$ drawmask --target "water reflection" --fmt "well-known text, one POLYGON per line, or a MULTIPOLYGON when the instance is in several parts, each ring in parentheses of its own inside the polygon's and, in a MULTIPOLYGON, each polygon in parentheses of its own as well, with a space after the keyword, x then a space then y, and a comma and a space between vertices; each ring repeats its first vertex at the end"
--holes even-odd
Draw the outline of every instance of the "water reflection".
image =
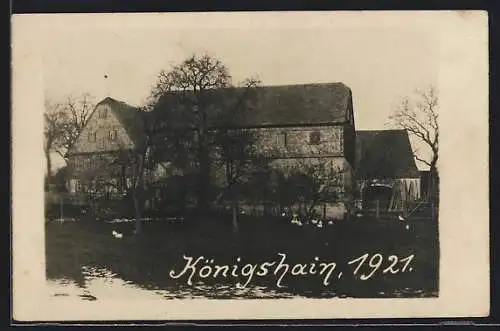
POLYGON ((300 297, 289 293, 280 293, 262 286, 251 286, 244 289, 240 289, 227 285, 207 285, 200 282, 193 284, 193 286, 178 287, 174 289, 149 289, 140 286, 130 281, 125 281, 109 270, 104 268, 90 267, 82 267, 82 273, 85 280, 83 284, 72 280, 64 279, 54 279, 48 280, 49 291, 52 297, 63 298, 73 298, 77 297, 83 300, 114 299, 143 299, 148 298, 157 299, 161 298, 166 299, 226 298, 246 298, 250 297, 259 298, 285 298, 300 297))
MULTIPOLYGON (((199 299, 203 298, 220 299, 271 298, 305 298, 309 295, 313 295, 313 291, 304 291, 305 296, 290 293, 286 291, 277 291, 261 286, 251 286, 241 289, 228 285, 221 284, 209 285, 199 282, 189 286, 179 287, 167 289, 149 288, 121 279, 118 275, 107 269, 95 267, 83 267, 84 283, 66 279, 48 280, 50 295, 55 298, 68 298, 92 301, 102 299, 124 299, 128 300, 139 299, 199 299)), ((425 297, 436 296, 438 293, 430 293, 420 289, 407 288, 399 289, 390 293, 379 291, 377 297, 425 297)), ((330 293, 323 293, 323 297, 336 298, 350 298, 350 295, 330 293)))

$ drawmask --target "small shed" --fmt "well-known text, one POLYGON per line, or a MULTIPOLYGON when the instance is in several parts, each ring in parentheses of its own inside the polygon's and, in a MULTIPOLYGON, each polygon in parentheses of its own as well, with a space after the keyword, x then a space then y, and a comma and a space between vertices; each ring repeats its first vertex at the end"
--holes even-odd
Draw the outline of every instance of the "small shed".
POLYGON ((419 200, 421 194, 420 173, 416 165, 407 130, 361 130, 356 132, 356 159, 355 170, 358 206, 364 209, 371 208, 375 202, 381 210, 392 211, 402 210, 407 202, 419 200))

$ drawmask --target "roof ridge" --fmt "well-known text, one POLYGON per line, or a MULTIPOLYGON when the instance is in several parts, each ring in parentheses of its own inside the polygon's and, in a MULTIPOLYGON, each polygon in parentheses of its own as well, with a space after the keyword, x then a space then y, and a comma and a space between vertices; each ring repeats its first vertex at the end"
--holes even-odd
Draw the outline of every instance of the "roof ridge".
POLYGON ((338 81, 339 82, 320 82, 312 83, 314 82, 304 83, 282 84, 269 84, 257 86, 258 87, 285 87, 304 86, 322 86, 341 85, 342 85, 346 87, 348 86, 342 82, 338 81))
POLYGON ((124 101, 113 98, 114 97, 107 96, 96 105, 97 107, 97 105, 105 103, 110 102, 121 104, 130 108, 140 109, 142 107, 134 106, 124 101))
MULTIPOLYGON (((272 84, 260 85, 249 87, 252 88, 269 88, 290 87, 307 87, 336 86, 341 86, 347 89, 351 89, 345 83, 338 81, 339 82, 309 83, 304 83, 282 84, 272 84)), ((211 90, 224 90, 237 89, 241 89, 248 88, 245 86, 229 86, 227 87, 222 87, 210 89, 211 90)), ((180 93, 185 92, 181 90, 172 90, 165 93, 180 93)), ((187 90, 190 91, 192 90, 187 90)))

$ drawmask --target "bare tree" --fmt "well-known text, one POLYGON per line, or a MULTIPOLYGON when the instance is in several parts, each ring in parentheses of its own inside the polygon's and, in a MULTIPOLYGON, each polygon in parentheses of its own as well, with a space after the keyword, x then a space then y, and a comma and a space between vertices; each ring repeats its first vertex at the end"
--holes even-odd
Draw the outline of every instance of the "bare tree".
POLYGON ((52 165, 50 153, 57 152, 60 156, 64 158, 67 151, 73 143, 87 122, 94 107, 93 99, 89 94, 84 94, 79 98, 67 97, 64 101, 60 102, 51 100, 46 100, 45 104, 44 125, 44 150, 47 166, 47 182, 51 183, 51 165, 52 165))
POLYGON ((342 196, 345 169, 339 166, 336 166, 327 158, 316 157, 318 158, 306 158, 295 161, 286 171, 288 175, 283 186, 281 196, 284 200, 284 204, 288 205, 290 209, 298 205, 300 214, 308 220, 315 216, 317 207, 322 203, 331 203, 340 201, 342 196))
POLYGON ((255 87, 259 86, 259 81, 255 79, 248 79, 240 84, 240 88, 233 88, 220 91, 219 96, 221 111, 217 115, 216 120, 217 126, 211 129, 212 139, 212 144, 211 148, 215 157, 215 165, 223 168, 225 176, 222 190, 216 198, 216 202, 229 198, 231 202, 233 232, 238 232, 238 201, 243 182, 247 179, 248 175, 263 162, 256 145, 259 138, 256 131, 239 127, 241 118, 245 117, 255 101, 255 87))
POLYGON ((57 152, 64 158, 65 154, 72 145, 86 124, 95 106, 95 101, 93 97, 88 94, 83 94, 82 96, 75 98, 71 97, 67 97, 65 101, 60 104, 60 107, 66 115, 66 121, 64 130, 57 152))
POLYGON ((222 168, 224 172, 224 179, 221 191, 215 201, 228 200, 231 202, 233 232, 238 232, 238 202, 243 192, 245 194, 244 185, 250 175, 258 169, 262 168, 266 161, 259 153, 256 147, 256 141, 258 137, 254 132, 250 130, 223 128, 219 130, 216 138, 218 145, 218 156, 214 163, 222 168))
MULTIPOLYGON (((220 118, 220 114, 228 115, 238 104, 243 106, 244 102, 228 102, 227 95, 233 86, 231 77, 228 69, 219 59, 206 55, 193 55, 178 65, 172 67, 170 71, 163 71, 159 74, 157 83, 152 92, 152 111, 165 113, 165 121, 170 123, 169 131, 176 136, 171 138, 169 144, 173 145, 172 156, 186 168, 193 170, 197 175, 198 179, 197 192, 197 209, 201 212, 206 210, 210 201, 210 190, 211 184, 210 169, 213 162, 213 156, 216 144, 214 143, 213 118, 220 118)), ((254 80, 249 80, 244 86, 250 87, 254 85, 254 80)))
POLYGON ((120 177, 121 187, 133 201, 135 216, 135 234, 142 234, 142 215, 145 207, 146 183, 147 177, 158 163, 160 159, 161 149, 159 152, 155 147, 156 136, 161 135, 161 129, 160 124, 156 122, 154 118, 141 109, 137 120, 142 122, 141 126, 143 130, 141 133, 142 139, 132 148, 127 147, 119 141, 117 143, 118 149, 114 154, 111 164, 114 170, 113 178, 120 177))
POLYGON ((430 149, 430 157, 426 158, 418 153, 418 149, 413 153, 416 160, 429 166, 430 177, 429 178, 428 194, 431 199, 438 199, 437 188, 439 180, 439 176, 437 167, 439 142, 438 111, 439 109, 438 94, 434 86, 429 86, 426 90, 416 90, 416 96, 412 98, 407 97, 402 99, 399 106, 390 118, 398 127, 405 129, 413 136, 430 149))
POLYGON ((124 187, 122 188, 133 201, 135 215, 135 234, 142 234, 142 222, 141 220, 144 207, 145 175, 145 171, 147 167, 147 147, 142 146, 134 150, 120 150, 116 155, 116 157, 113 161, 112 165, 117 165, 126 171, 121 173, 121 182, 124 187))
POLYGON ((50 184, 52 181, 52 176, 51 172, 52 166, 51 157, 50 153, 57 148, 61 138, 64 134, 66 121, 66 114, 55 105, 50 104, 46 103, 47 110, 44 115, 44 152, 46 160, 47 174, 47 184, 50 184))

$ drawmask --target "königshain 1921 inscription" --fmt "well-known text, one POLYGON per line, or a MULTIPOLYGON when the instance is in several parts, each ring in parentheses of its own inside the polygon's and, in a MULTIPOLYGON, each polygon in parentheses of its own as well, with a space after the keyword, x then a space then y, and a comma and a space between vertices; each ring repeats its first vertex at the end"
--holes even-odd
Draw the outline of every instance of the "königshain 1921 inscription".
POLYGON ((44 215, 46 277, 51 300, 99 301, 114 298, 152 297, 163 302, 178 299, 298 299, 440 298, 440 186, 441 92, 439 80, 439 40, 431 29, 387 26, 284 28, 204 29, 202 25, 188 29, 182 25, 155 29, 125 28, 119 35, 105 23, 119 18, 104 15, 97 19, 95 27, 82 23, 81 28, 55 29, 64 19, 56 20, 45 27, 53 33, 44 45, 50 52, 43 57, 44 83, 43 136, 45 210, 44 215))

